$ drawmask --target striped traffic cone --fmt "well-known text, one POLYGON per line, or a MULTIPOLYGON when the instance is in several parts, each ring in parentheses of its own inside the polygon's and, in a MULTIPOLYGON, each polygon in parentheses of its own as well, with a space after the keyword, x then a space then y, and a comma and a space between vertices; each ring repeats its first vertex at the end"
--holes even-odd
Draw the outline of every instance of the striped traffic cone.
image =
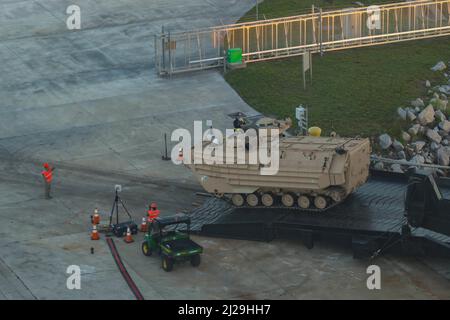
POLYGON ((132 237, 130 227, 127 228, 126 238, 125 236, 124 240, 126 243, 130 243, 134 242, 133 238, 132 237))
POLYGON ((185 159, 184 158, 183 150, 184 149, 180 148, 178 153, 178 157, 177 160, 181 162, 185 159))
POLYGON ((91 240, 99 240, 100 238, 99 233, 98 233, 96 225, 94 224, 92 228, 91 236, 91 240))
POLYGON ((143 217, 142 220, 140 227, 140 231, 143 232, 147 232, 148 230, 147 222, 145 217, 143 217))
POLYGON ((93 217, 92 222, 94 225, 98 225, 100 222, 100 216, 98 212, 98 211, 97 207, 94 211, 94 213, 93 217))

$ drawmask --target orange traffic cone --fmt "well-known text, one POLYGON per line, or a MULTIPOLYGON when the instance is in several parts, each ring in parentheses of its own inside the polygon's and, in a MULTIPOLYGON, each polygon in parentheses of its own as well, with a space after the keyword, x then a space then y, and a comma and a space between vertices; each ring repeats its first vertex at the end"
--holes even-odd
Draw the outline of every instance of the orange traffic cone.
POLYGON ((147 222, 145 217, 143 217, 142 220, 140 227, 140 231, 143 232, 147 232, 148 230, 147 222))
POLYGON ((126 236, 124 239, 124 240, 126 243, 130 243, 134 242, 133 238, 132 237, 130 228, 128 226, 126 236))
POLYGON ((99 233, 98 233, 96 225, 94 224, 92 228, 91 236, 91 240, 99 240, 100 238, 99 233))
POLYGON ((98 212, 98 211, 97 207, 94 211, 94 213, 93 217, 92 222, 94 225, 98 225, 100 222, 100 216, 98 212))

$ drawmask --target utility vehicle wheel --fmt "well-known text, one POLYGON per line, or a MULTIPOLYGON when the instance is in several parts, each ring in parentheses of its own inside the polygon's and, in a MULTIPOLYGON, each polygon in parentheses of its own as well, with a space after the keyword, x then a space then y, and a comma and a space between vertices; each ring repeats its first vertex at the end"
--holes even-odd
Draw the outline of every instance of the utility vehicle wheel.
POLYGON ((201 262, 201 258, 199 254, 195 254, 197 255, 192 256, 190 260, 190 262, 193 267, 197 267, 199 266, 201 262))
POLYGON ((326 208, 327 204, 325 197, 321 196, 316 196, 314 199, 314 203, 315 207, 319 209, 323 209, 326 208))
POLYGON ((152 250, 147 241, 146 241, 144 242, 143 242, 141 247, 142 251, 145 256, 151 256, 152 254, 152 250))
POLYGON ((258 205, 259 201, 258 196, 255 194, 248 194, 246 198, 246 201, 249 206, 254 207, 258 205))
POLYGON ((232 199, 231 198, 233 205, 234 205, 238 207, 239 207, 243 205, 245 201, 243 196, 240 194, 233 194, 232 199))
POLYGON ((301 195, 298 199, 298 204, 300 208, 305 209, 309 208, 310 206, 310 200, 307 196, 303 195, 301 195))
POLYGON ((295 200, 293 196, 293 195, 286 193, 287 194, 283 194, 281 200, 282 204, 287 207, 292 207, 294 204, 295 200))
POLYGON ((262 204, 266 207, 271 207, 274 203, 274 199, 273 195, 269 193, 266 193, 262 195, 261 200, 262 204))
POLYGON ((162 259, 162 267, 164 271, 169 272, 173 270, 173 263, 174 265, 173 259, 169 258, 171 257, 163 256, 162 259))

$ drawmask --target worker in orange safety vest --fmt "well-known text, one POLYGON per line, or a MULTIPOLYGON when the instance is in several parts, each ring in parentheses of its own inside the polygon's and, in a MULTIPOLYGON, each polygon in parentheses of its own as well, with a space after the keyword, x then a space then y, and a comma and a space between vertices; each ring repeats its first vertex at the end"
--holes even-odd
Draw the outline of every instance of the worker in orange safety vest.
POLYGON ((148 215, 148 221, 149 223, 153 222, 153 220, 159 217, 160 213, 161 212, 157 209, 157 205, 156 202, 152 202, 147 213, 148 215))
POLYGON ((43 177, 45 186, 45 197, 46 199, 50 199, 52 198, 50 194, 51 189, 51 185, 53 178, 53 172, 55 168, 50 166, 48 163, 44 163, 43 165, 44 169, 41 173, 43 177))

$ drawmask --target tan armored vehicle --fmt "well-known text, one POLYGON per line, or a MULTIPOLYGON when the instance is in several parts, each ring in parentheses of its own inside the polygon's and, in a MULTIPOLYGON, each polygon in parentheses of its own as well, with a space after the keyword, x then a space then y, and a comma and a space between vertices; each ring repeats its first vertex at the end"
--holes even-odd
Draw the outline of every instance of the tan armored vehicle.
POLYGON ((269 129, 274 128, 279 129, 281 135, 285 133, 292 125, 292 121, 289 117, 284 120, 279 120, 274 118, 266 117, 262 115, 252 116, 244 117, 240 118, 242 130, 246 131, 249 129, 254 129, 258 131, 260 129, 269 129))
POLYGON ((187 165, 192 171, 207 192, 230 200, 234 206, 265 207, 277 206, 281 203, 285 207, 296 207, 303 210, 325 210, 341 202, 358 187, 365 183, 369 175, 370 147, 369 139, 302 136, 279 139, 279 152, 280 156, 278 173, 274 175, 260 175, 260 165, 238 164, 222 164, 218 165, 198 164, 187 165))

